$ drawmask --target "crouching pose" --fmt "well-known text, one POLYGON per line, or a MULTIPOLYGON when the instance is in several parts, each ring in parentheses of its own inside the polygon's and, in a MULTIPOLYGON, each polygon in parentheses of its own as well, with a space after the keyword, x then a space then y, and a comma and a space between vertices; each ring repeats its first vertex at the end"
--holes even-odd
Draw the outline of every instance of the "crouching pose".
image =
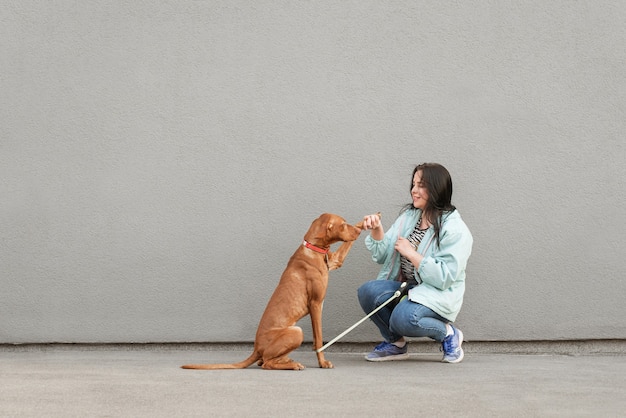
POLYGON ((461 308, 465 287, 465 270, 471 252, 473 241, 472 235, 451 201, 452 193, 452 182, 449 172, 440 164, 428 163, 417 166, 413 171, 411 191, 412 203, 408 204, 386 233, 378 215, 366 215, 363 220, 363 230, 371 230, 365 241, 374 261, 383 265, 376 280, 366 282, 358 290, 358 300, 364 311, 369 313, 386 301, 399 289, 402 282, 408 282, 408 295, 397 304, 391 303, 372 316, 372 320, 379 329, 384 341, 365 357, 369 362, 408 359, 407 344, 404 337, 428 337, 442 344, 443 362, 456 363, 462 361, 464 354, 462 349, 463 333, 452 324, 455 320, 461 308))

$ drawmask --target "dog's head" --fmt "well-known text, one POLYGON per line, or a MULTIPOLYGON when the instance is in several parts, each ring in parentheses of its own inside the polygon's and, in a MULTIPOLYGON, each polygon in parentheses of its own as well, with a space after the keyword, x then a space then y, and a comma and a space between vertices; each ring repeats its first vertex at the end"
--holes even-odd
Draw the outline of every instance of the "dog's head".
POLYGON ((355 240, 359 237, 361 230, 360 225, 354 226, 349 224, 341 217, 337 215, 328 213, 324 213, 314 221, 305 236, 305 240, 319 246, 326 247, 336 242, 342 241, 346 242, 355 240))

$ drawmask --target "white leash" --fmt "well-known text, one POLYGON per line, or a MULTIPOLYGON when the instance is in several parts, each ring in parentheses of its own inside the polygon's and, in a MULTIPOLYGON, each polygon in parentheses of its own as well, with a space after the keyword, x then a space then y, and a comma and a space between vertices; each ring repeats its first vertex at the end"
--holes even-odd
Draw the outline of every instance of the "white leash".
POLYGON ((320 348, 315 351, 319 353, 323 351, 329 347, 351 331, 363 322, 369 318, 393 300, 400 296, 407 283, 403 282, 398 290, 387 300, 363 318, 339 335, 330 341, 320 348))

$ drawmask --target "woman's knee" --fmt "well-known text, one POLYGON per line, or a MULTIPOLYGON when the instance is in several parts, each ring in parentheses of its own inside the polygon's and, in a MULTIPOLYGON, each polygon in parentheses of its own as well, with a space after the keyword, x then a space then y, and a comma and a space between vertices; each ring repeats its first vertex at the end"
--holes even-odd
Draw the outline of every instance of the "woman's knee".
POLYGON ((365 309, 370 307, 375 301, 377 295, 374 289, 375 285, 374 281, 368 281, 360 286, 357 290, 357 296, 361 307, 365 309))
POLYGON ((387 297, 395 292, 400 285, 395 282, 380 280, 373 280, 363 283, 357 290, 357 296, 362 308, 369 311, 376 307, 379 303, 381 299, 387 297))
POLYGON ((357 290, 357 292, 359 297, 368 295, 372 293, 372 289, 376 286, 376 281, 370 281, 363 283, 357 290))

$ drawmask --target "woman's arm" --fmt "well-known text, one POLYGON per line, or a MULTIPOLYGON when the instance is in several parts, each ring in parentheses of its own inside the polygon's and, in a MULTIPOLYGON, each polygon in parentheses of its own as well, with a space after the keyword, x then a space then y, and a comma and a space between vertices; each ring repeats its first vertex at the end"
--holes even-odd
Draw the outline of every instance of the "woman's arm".
POLYGON ((472 239, 471 234, 462 232, 446 233, 442 238, 441 244, 434 253, 430 256, 423 258, 417 268, 419 274, 423 281, 438 289, 444 290, 452 286, 454 282, 460 278, 464 278, 464 274, 471 251, 472 245, 472 239))

